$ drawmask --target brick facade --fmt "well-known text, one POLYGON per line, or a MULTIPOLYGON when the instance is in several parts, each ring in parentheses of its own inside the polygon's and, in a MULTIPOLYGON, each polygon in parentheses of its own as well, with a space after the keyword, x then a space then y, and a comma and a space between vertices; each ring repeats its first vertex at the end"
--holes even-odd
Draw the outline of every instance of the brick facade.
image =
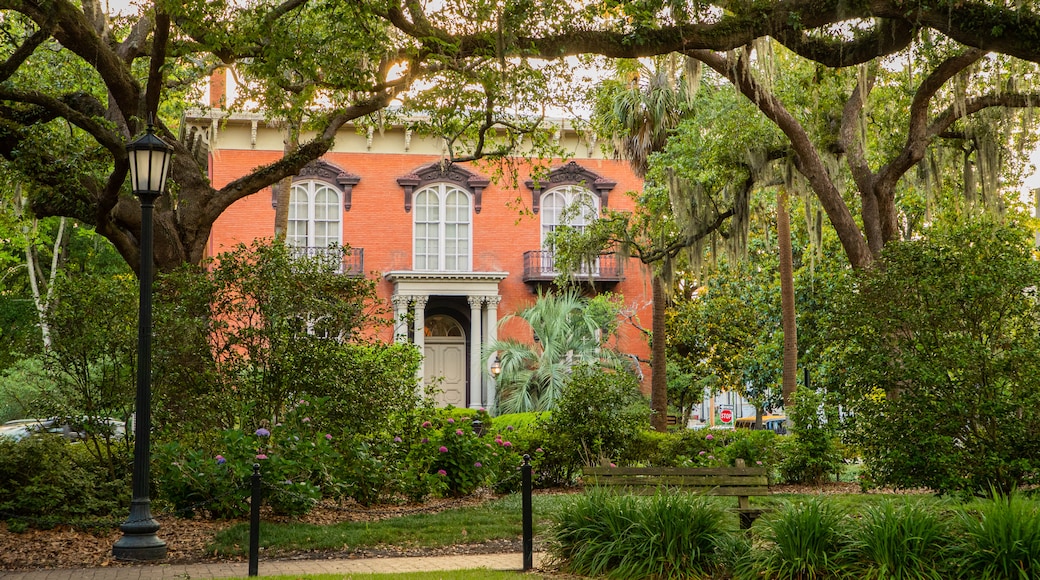
MULTIPOLYGON (((343 243, 363 250, 365 274, 378 280, 378 296, 389 303, 406 283, 415 288, 413 266, 413 237, 414 209, 406 211, 406 184, 420 169, 442 161, 441 143, 415 139, 401 127, 368 134, 345 128, 334 149, 321 159, 333 169, 351 175, 348 210, 340 203, 343 243)), ((481 184, 479 213, 471 205, 472 273, 488 273, 491 278, 478 282, 484 290, 497 291, 497 318, 534 302, 538 284, 524 280, 524 253, 541 248, 541 213, 533 212, 532 186, 524 184, 531 179, 531 163, 517 161, 518 174, 495 179, 493 167, 477 163, 460 164, 481 184)), ((282 154, 282 133, 256 117, 225 118, 221 123, 212 122, 213 112, 202 115, 187 122, 208 141, 211 180, 218 189, 256 167, 276 161, 282 154)), ((215 223, 208 250, 212 256, 238 243, 273 236, 275 212, 270 188, 234 203, 215 223)), ((562 137, 574 154, 571 159, 549 163, 550 168, 561 168, 567 163, 602 179, 601 186, 609 189, 608 208, 631 209, 633 203, 627 192, 641 189, 641 183, 624 162, 603 158, 594 144, 585 144, 577 133, 562 130, 562 137)), ((434 288, 427 297, 429 313, 451 314, 468 334, 471 329, 485 342, 495 331, 488 328, 495 315, 491 298, 475 298, 463 291, 443 296, 434 288), (482 317, 475 323, 470 314, 482 317)), ((620 282, 600 286, 624 297, 624 302, 640 326, 650 328, 651 296, 648 274, 636 259, 628 259, 620 282)), ((464 405, 475 407, 488 403, 488 385, 477 387, 471 376, 479 372, 467 337, 464 405)), ((623 323, 617 348, 646 361, 650 351, 642 332, 632 324, 623 323)), ((526 341, 532 340, 525 323, 506 323, 497 331, 498 338, 511 337, 526 341)), ((391 324, 379 334, 387 342, 395 338, 395 328, 391 324)), ((649 385, 649 368, 642 363, 645 390, 649 385)), ((445 289, 467 282, 442 280, 445 289)), ((582 183, 591 190, 593 183, 582 183)))

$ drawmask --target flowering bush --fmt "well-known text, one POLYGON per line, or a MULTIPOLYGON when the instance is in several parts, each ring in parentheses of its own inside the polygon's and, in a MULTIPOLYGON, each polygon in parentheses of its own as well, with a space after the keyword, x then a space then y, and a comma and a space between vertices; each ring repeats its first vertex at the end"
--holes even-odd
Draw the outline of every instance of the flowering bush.
POLYGON ((250 433, 235 429, 218 432, 207 442, 193 447, 174 441, 158 448, 156 477, 160 497, 171 502, 182 515, 191 516, 197 511, 205 511, 215 518, 245 517, 249 510, 250 480, 253 464, 260 464, 265 499, 277 514, 300 515, 309 511, 322 495, 322 489, 334 484, 327 467, 336 462, 338 455, 331 446, 331 435, 317 431, 305 419, 296 420, 291 414, 286 422, 269 427, 261 427, 250 433))

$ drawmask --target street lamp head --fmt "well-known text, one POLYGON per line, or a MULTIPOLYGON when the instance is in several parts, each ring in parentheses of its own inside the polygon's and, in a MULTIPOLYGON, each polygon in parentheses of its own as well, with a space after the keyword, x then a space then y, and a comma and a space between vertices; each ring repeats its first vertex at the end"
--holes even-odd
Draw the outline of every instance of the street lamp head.
POLYGON ((502 370, 500 363, 496 357, 491 364, 490 368, 490 372, 495 379, 501 374, 502 370))
POLYGON ((174 148, 155 136, 152 125, 148 125, 146 133, 137 139, 127 144, 126 148, 130 162, 131 184, 133 192, 136 196, 148 195, 157 196, 163 193, 174 148))

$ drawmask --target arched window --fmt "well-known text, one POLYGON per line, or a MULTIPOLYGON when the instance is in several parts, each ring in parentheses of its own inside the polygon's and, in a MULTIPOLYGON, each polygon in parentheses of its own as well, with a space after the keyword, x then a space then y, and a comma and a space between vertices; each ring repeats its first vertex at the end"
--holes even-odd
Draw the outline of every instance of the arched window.
POLYGON ((420 189, 414 196, 414 255, 413 268, 417 270, 440 271, 469 271, 471 267, 471 206, 470 195, 460 187, 446 183, 438 183, 420 189))
POLYGON ((322 181, 314 180, 306 180, 293 183, 290 195, 287 236, 286 240, 292 247, 323 249, 328 248, 330 244, 342 244, 341 205, 340 190, 322 181))
POLYGON ((599 198, 586 188, 575 185, 566 185, 549 190, 543 194, 541 200, 542 242, 545 247, 548 236, 558 227, 565 225, 581 230, 597 219, 599 212, 599 198))

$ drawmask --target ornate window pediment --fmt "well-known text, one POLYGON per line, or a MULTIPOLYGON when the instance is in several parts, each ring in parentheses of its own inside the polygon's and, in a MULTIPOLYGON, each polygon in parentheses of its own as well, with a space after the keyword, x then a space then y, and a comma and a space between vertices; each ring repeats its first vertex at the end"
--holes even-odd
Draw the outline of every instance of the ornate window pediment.
POLYGON ((532 191, 532 211, 538 214, 542 195, 548 190, 567 185, 577 185, 589 190, 599 198, 599 207, 604 208, 608 206, 609 192, 616 186, 617 182, 603 177, 573 161, 551 171, 545 179, 525 181, 525 186, 532 191))
POLYGON ((449 183, 457 186, 472 194, 474 201, 474 211, 480 214, 483 190, 491 183, 489 179, 474 173, 459 165, 436 162, 419 168, 411 174, 400 177, 397 181, 404 191, 404 206, 406 213, 412 210, 413 194, 418 190, 436 183, 449 183))
MULTIPOLYGON (((344 211, 349 211, 352 204, 352 188, 360 182, 361 177, 346 171, 324 160, 318 159, 311 162, 304 166, 297 175, 293 177, 293 183, 316 180, 323 181, 333 186, 342 193, 344 211)), ((272 191, 272 208, 277 206, 277 193, 272 191)))

